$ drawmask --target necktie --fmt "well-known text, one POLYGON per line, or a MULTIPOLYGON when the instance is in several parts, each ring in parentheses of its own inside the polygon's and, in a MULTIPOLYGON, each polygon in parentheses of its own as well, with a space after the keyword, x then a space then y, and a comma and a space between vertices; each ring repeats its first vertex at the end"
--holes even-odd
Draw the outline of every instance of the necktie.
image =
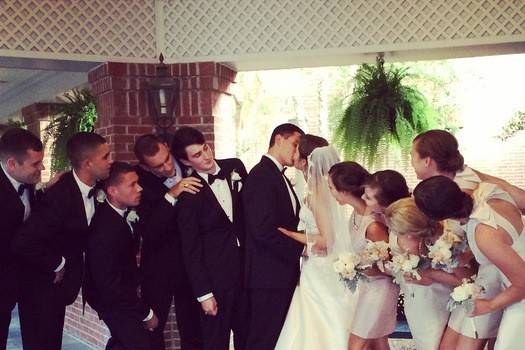
POLYGON ((25 191, 25 190, 30 188, 30 185, 29 184, 21 183, 19 186, 17 191, 19 196, 23 196, 23 195, 25 191))
POLYGON ((211 185, 212 185, 215 180, 225 180, 226 178, 226 176, 222 170, 222 169, 215 175, 209 174, 208 177, 208 184, 211 185))

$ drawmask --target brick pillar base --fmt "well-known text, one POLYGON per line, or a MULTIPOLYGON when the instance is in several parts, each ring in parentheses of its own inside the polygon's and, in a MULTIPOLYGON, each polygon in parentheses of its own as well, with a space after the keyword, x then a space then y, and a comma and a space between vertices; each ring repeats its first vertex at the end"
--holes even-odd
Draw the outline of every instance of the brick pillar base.
MULTIPOLYGON (((141 64, 108 62, 98 66, 89 72, 89 82, 96 100, 98 118, 95 130, 106 138, 110 145, 112 159, 132 162, 136 162, 133 152, 134 143, 141 134, 157 132, 147 98, 147 81, 155 77, 155 64, 141 64)), ((177 64, 169 65, 169 75, 178 80, 180 85, 179 96, 175 110, 176 120, 175 127, 186 125, 197 128, 203 132, 208 143, 213 147, 215 146, 215 128, 222 130, 221 134, 226 135, 228 131, 225 123, 217 123, 233 114, 229 88, 235 77, 236 72, 226 66, 212 62, 177 64)), ((65 327, 78 337, 102 349, 109 334, 101 321, 98 321, 92 310, 86 310, 86 315, 81 316, 80 297, 76 303, 68 308, 65 327)), ((166 350, 180 349, 180 342, 173 307, 172 307, 165 330, 166 350)))

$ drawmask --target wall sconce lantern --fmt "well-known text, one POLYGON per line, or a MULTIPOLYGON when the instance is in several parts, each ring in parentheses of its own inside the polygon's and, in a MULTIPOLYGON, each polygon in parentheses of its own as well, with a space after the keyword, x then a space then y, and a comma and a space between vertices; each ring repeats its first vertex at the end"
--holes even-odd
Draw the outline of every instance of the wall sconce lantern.
POLYGON ((162 130, 162 135, 165 141, 167 140, 168 129, 174 125, 175 121, 175 115, 174 111, 176 106, 176 102, 179 90, 179 82, 168 75, 168 65, 164 64, 164 57, 160 53, 159 58, 160 63, 156 65, 155 77, 150 81, 147 84, 148 95, 150 104, 150 109, 153 113, 154 120, 158 128, 162 130))

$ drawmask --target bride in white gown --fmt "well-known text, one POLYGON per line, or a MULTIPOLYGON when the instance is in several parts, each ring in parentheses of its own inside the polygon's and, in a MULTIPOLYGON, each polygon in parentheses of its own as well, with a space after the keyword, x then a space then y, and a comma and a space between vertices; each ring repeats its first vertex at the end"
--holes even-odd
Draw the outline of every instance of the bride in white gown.
POLYGON ((314 148, 307 160, 307 193, 305 205, 301 206, 300 216, 306 235, 282 229, 282 232, 306 244, 307 257, 303 262, 299 284, 296 288, 284 325, 275 349, 292 350, 346 349, 357 296, 346 290, 333 269, 333 263, 338 253, 350 249, 350 240, 343 211, 331 195, 328 187, 327 178, 329 169, 340 161, 337 152, 330 146, 314 148))

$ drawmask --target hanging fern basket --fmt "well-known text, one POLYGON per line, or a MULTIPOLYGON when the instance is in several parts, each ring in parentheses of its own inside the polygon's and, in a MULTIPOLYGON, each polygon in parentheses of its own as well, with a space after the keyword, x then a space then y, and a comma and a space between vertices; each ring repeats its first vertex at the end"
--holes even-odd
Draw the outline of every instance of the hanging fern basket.
POLYGON ((391 146, 400 149, 406 156, 410 149, 412 140, 417 134, 432 128, 435 124, 435 114, 428 104, 424 96, 414 88, 403 84, 403 80, 409 75, 406 69, 392 66, 385 68, 383 57, 378 55, 376 65, 362 64, 357 71, 354 77, 354 87, 347 107, 338 123, 334 137, 335 144, 342 150, 345 159, 361 161, 368 166, 373 166, 385 157, 391 146))

